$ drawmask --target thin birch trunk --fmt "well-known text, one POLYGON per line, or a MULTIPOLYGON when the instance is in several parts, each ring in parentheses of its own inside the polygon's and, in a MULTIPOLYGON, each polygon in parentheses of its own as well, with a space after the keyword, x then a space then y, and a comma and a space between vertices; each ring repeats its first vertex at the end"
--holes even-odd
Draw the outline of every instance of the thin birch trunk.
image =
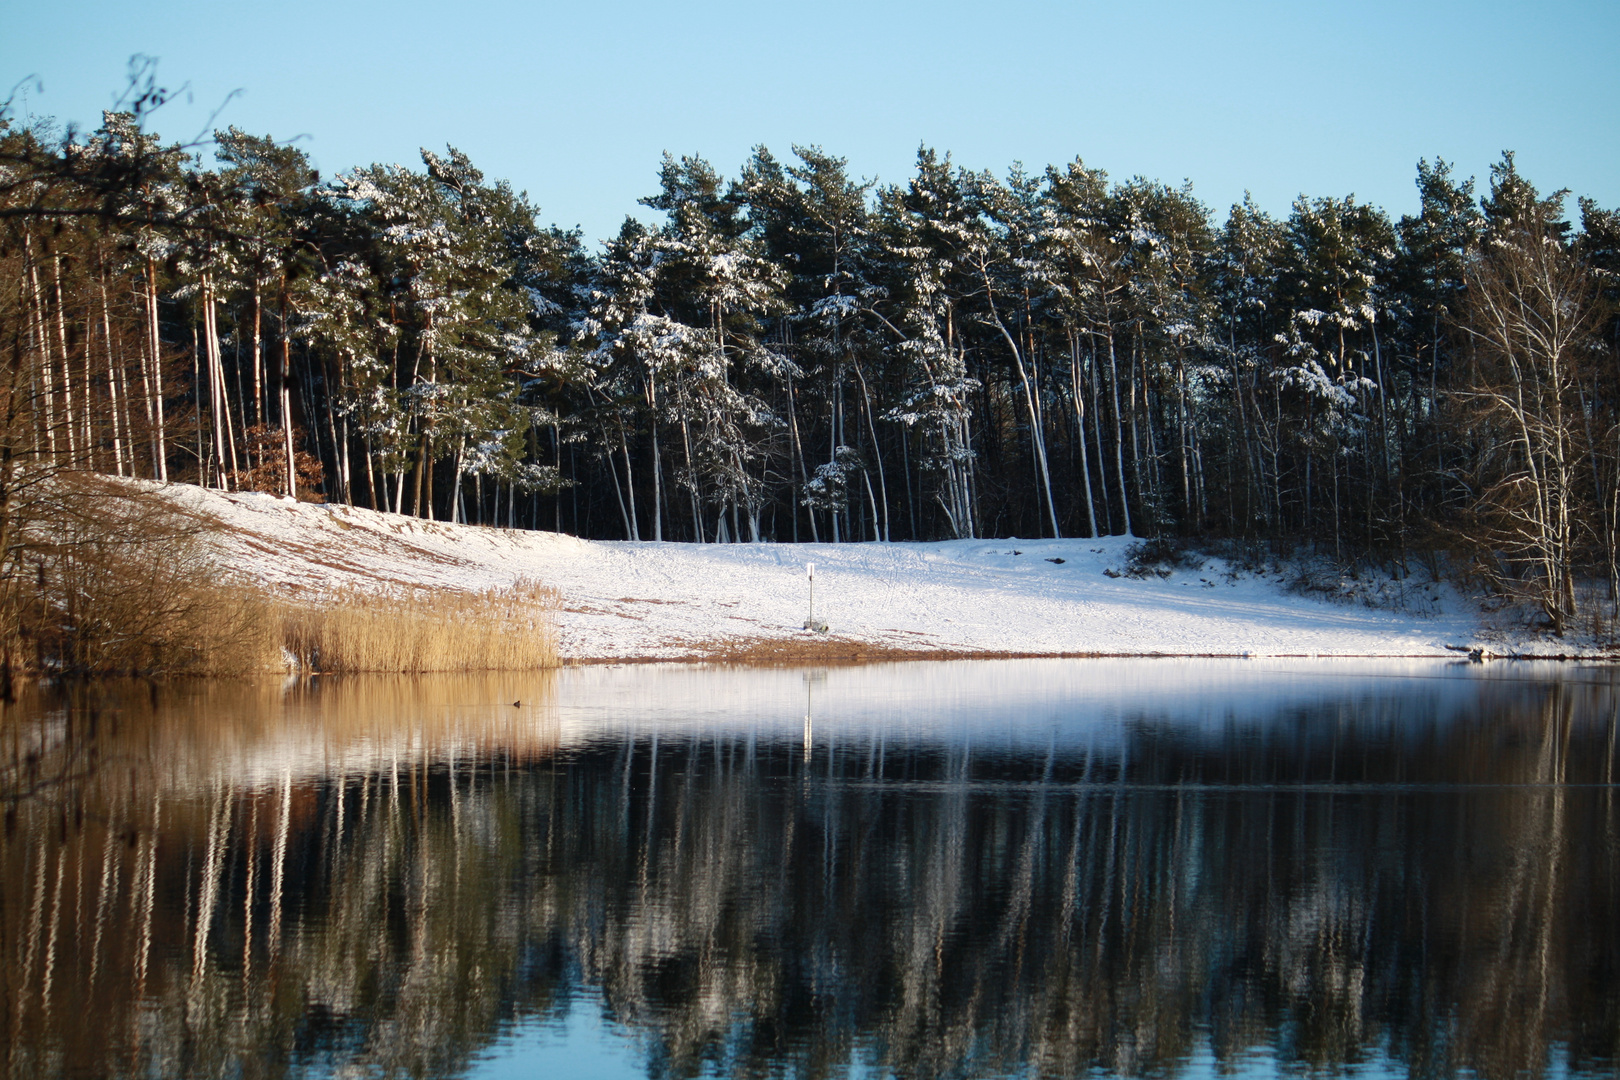
POLYGON ((620 421, 619 428, 621 448, 626 469, 625 483, 626 485, 625 498, 628 504, 628 516, 629 538, 635 541, 640 540, 634 488, 632 459, 629 448, 624 424, 620 421))
POLYGON ((1118 371, 1115 336, 1111 320, 1106 331, 1110 371, 1110 388, 1113 410, 1115 445, 1116 475, 1121 501, 1124 536, 1134 536, 1131 520, 1128 494, 1126 486, 1123 458, 1123 432, 1118 383, 1118 371))
POLYGON ((658 425, 655 417, 651 422, 650 439, 652 446, 653 468, 653 485, 654 541, 662 542, 664 538, 664 486, 662 474, 662 460, 658 425))
POLYGON ((254 400, 254 425, 263 425, 265 421, 264 414, 264 371, 262 341, 262 308, 261 283, 259 275, 256 270, 253 277, 251 298, 252 312, 251 323, 252 327, 251 336, 252 365, 254 400))
MULTIPOLYGON (((881 540, 888 543, 891 538, 887 490, 881 450, 876 432, 868 386, 859 362, 855 361, 853 365, 861 390, 869 435, 872 441, 874 459, 878 473, 879 487, 882 499, 881 524, 882 531, 881 540)), ((874 530, 877 526, 878 514, 874 505, 874 530)))
POLYGON ((28 267, 29 293, 30 297, 29 318, 34 343, 40 358, 39 376, 41 385, 39 397, 43 404, 43 423, 44 445, 53 464, 59 462, 54 401, 54 378, 48 327, 36 260, 32 256, 25 232, 25 257, 28 267))
MULTIPOLYGON (((807 491, 809 481, 803 445, 796 418, 797 414, 796 402, 791 374, 787 379, 789 425, 795 458, 800 476, 801 488, 807 491)), ((810 509, 808 513, 812 542, 819 543, 818 527, 814 510, 810 509)), ((799 508, 796 500, 793 508, 796 532, 799 508)))
POLYGON ((160 482, 168 483, 161 347, 155 262, 149 257, 146 261, 147 285, 145 297, 146 304, 148 357, 143 358, 150 361, 150 371, 143 365, 143 380, 147 398, 148 419, 152 436, 152 448, 155 474, 160 482))
MULTIPOLYGON (((705 544, 705 532, 698 493, 695 486, 696 477, 690 436, 689 423, 683 415, 681 422, 684 450, 688 473, 694 482, 689 492, 693 516, 693 521, 696 543, 705 544)), ((576 515, 575 529, 578 528, 576 515)))
POLYGON ((63 415, 67 446, 68 462, 76 466, 79 462, 71 366, 68 348, 61 276, 61 258, 58 254, 52 261, 57 339, 63 386, 63 415))
POLYGON ((124 476, 124 439, 120 426, 118 374, 113 354, 109 299, 104 272, 100 278, 100 293, 102 304, 102 323, 106 352, 115 474, 124 476))
POLYGON ((204 342, 206 346, 214 410, 213 429, 216 446, 219 488, 231 491, 231 477, 237 469, 234 441, 231 431, 228 390, 224 376, 222 357, 218 335, 216 302, 211 276, 205 275, 202 290, 204 310, 204 342))
POLYGON ((96 453, 98 442, 94 436, 93 414, 95 410, 93 406, 94 399, 93 388, 95 382, 92 369, 93 316, 87 311, 85 325, 85 334, 82 352, 83 392, 82 426, 81 430, 82 444, 85 448, 85 462, 87 467, 93 470, 97 468, 96 453))
POLYGON ((467 524, 461 501, 463 474, 465 439, 464 435, 458 438, 456 454, 454 460, 454 481, 451 499, 450 518, 452 523, 467 524))
POLYGON ((1038 482, 1046 502, 1053 538, 1061 538, 1052 492, 1042 423, 1035 401, 1034 394, 1020 347, 1003 322, 991 297, 988 274, 984 273, 987 300, 994 324, 1003 337, 1012 353, 1022 389, 1030 424, 1032 449, 1034 454, 1038 482))
MULTIPOLYGON (((280 415, 285 473, 285 490, 290 497, 296 499, 298 494, 292 418, 290 336, 288 282, 284 272, 281 279, 280 298, 280 335, 281 357, 279 380, 280 415)), ((402 468, 401 481, 402 486, 404 473, 402 468)))
POLYGON ((1076 440, 1079 452, 1079 467, 1083 482, 1083 490, 1090 538, 1099 536, 1094 505, 1086 439, 1084 391, 1079 354, 1079 343, 1078 334, 1070 328, 1067 332, 1070 351, 1071 382, 1076 423, 1076 440))

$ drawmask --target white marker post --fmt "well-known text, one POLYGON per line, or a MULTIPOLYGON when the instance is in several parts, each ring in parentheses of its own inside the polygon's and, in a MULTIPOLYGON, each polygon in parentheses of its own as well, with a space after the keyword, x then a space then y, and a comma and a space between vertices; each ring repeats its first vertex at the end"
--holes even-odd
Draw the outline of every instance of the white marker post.
POLYGON ((816 620, 814 614, 814 563, 807 563, 805 568, 809 585, 809 613, 804 625, 805 629, 820 633, 826 633, 828 629, 827 625, 816 620))

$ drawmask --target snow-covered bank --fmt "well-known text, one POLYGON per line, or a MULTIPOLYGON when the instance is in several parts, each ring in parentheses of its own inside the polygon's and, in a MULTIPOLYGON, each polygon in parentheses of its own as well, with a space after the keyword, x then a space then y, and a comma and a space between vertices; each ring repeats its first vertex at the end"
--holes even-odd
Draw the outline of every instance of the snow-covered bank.
MULTIPOLYGON (((560 655, 573 661, 714 656, 743 643, 779 643, 785 659, 795 643, 841 642, 881 651, 1053 655, 1437 656, 1481 640, 1477 613, 1448 587, 1423 584, 1418 606, 1433 614, 1415 615, 1291 594, 1274 578, 1231 572, 1218 561, 1140 580, 1109 575, 1125 567, 1130 540, 984 540, 923 543, 820 545, 706 545, 588 541, 562 535, 458 526, 351 508, 300 503, 261 494, 228 494, 177 485, 165 489, 178 504, 221 520, 220 557, 232 569, 271 583, 322 589, 343 585, 419 584, 464 589, 504 585, 521 578, 538 579, 561 590, 560 655), (816 565, 816 616, 831 625, 826 639, 805 630, 808 561, 816 565)), ((1529 651, 1570 652, 1561 642, 1529 651)))

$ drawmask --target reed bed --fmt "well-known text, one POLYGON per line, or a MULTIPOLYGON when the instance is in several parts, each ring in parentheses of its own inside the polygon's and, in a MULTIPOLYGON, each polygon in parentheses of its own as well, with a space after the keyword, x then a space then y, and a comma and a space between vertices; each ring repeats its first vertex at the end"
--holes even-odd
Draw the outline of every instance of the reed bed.
POLYGON ((474 591, 451 591, 417 587, 376 592, 352 588, 338 590, 316 601, 289 601, 282 613, 282 645, 295 668, 318 673, 367 672, 415 673, 535 670, 558 666, 555 614, 560 603, 556 590, 533 581, 520 581, 508 587, 474 591))

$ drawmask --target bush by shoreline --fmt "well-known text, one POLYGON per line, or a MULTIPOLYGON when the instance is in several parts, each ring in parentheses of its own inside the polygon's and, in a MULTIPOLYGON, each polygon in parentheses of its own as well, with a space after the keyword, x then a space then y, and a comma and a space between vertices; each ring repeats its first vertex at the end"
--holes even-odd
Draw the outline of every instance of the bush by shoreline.
POLYGON ((417 585, 323 590, 285 588, 254 581, 220 562, 210 540, 224 526, 208 514, 186 510, 154 492, 92 476, 54 476, 9 551, 0 578, 0 675, 92 676, 241 676, 279 672, 371 672, 404 673, 538 670, 557 666, 557 591, 530 579, 480 590, 417 585))

